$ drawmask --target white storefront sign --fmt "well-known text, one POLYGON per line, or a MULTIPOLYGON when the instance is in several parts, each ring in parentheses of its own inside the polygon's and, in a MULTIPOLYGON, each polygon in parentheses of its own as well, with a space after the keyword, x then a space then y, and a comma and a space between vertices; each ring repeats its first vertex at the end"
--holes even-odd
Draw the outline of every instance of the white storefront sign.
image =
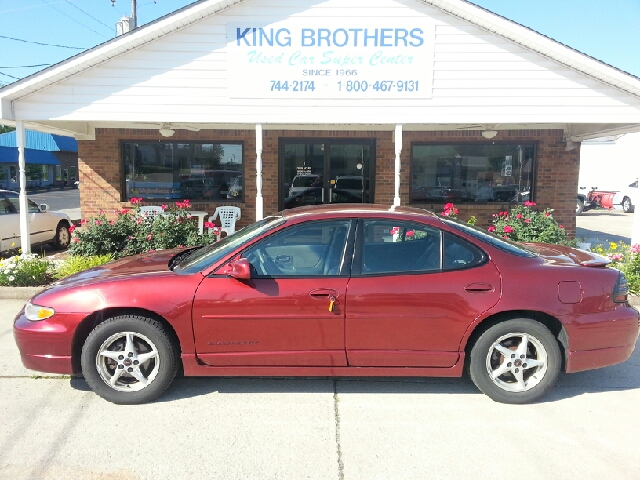
POLYGON ((228 94, 230 98, 280 98, 399 99, 430 98, 432 93, 433 63, 433 49, 436 29, 432 23, 422 21, 392 20, 381 26, 314 25, 291 19, 266 26, 251 24, 231 24, 227 25, 228 45, 228 94))

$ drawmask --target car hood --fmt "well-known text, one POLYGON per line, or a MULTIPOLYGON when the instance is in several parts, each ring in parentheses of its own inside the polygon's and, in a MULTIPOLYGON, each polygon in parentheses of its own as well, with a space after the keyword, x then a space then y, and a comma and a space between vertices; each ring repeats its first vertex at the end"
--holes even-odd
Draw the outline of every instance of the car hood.
POLYGON ((59 217, 60 219, 64 219, 68 221, 71 223, 71 221, 70 217, 66 214, 62 212, 57 211, 53 211, 47 210, 46 214, 47 213, 52 216, 59 217))
POLYGON ((546 263, 560 265, 578 265, 590 267, 603 267, 611 263, 610 259, 594 253, 566 246, 531 242, 524 242, 522 243, 540 256, 546 263))
POLYGON ((52 288, 74 286, 79 284, 84 285, 107 281, 111 279, 126 277, 129 278, 156 274, 161 273, 171 273, 168 264, 171 258, 182 250, 179 249, 163 250, 164 251, 143 254, 122 258, 78 273, 61 280, 51 285, 52 288))

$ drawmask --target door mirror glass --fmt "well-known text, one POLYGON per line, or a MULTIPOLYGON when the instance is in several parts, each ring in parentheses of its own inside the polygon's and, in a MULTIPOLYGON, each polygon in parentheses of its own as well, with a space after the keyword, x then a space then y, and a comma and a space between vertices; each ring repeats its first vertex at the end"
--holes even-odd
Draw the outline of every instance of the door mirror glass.
POLYGON ((47 212, 48 208, 49 208, 48 205, 43 203, 38 206, 39 211, 43 213, 46 212, 47 212))

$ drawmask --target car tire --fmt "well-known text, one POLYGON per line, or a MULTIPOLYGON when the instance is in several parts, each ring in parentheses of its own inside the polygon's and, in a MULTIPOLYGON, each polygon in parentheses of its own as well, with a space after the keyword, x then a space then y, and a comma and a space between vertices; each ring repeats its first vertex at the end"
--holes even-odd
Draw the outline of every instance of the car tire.
POLYGON ((60 222, 57 227, 55 236, 51 244, 54 249, 59 250, 65 249, 69 247, 71 239, 71 233, 69 230, 70 226, 65 222, 60 222))
POLYGON ((576 208, 576 215, 579 215, 583 213, 584 209, 584 203, 581 199, 577 199, 576 208))
POLYGON ((83 346, 81 358, 82 372, 86 381, 93 391, 103 398, 115 404, 140 404, 152 401, 163 393, 172 382, 179 368, 179 352, 175 342, 161 323, 153 319, 136 315, 126 315, 111 318, 96 326, 87 338, 83 346))
POLYGON ((633 213, 635 208, 635 207, 632 203, 630 198, 625 196, 623 199, 622 204, 622 208, 625 213, 633 213))
POLYGON ((512 404, 523 404, 533 402, 546 394, 556 381, 561 368, 562 358, 558 341, 545 326, 531 319, 521 318, 502 322, 488 328, 477 340, 471 349, 469 371, 472 380, 479 389, 496 402, 512 404))

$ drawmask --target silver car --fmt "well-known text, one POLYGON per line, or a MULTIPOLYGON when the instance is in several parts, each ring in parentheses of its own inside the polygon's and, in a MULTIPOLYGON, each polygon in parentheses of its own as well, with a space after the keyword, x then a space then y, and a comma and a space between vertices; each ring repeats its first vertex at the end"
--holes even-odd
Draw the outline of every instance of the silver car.
MULTIPOLYGON (((63 249, 69 246, 71 237, 70 230, 71 222, 69 217, 62 213, 48 211, 48 206, 44 204, 39 205, 28 199, 28 216, 31 246, 49 244, 56 249, 63 249)), ((0 252, 17 249, 20 247, 20 216, 19 193, 0 189, 0 252)))

